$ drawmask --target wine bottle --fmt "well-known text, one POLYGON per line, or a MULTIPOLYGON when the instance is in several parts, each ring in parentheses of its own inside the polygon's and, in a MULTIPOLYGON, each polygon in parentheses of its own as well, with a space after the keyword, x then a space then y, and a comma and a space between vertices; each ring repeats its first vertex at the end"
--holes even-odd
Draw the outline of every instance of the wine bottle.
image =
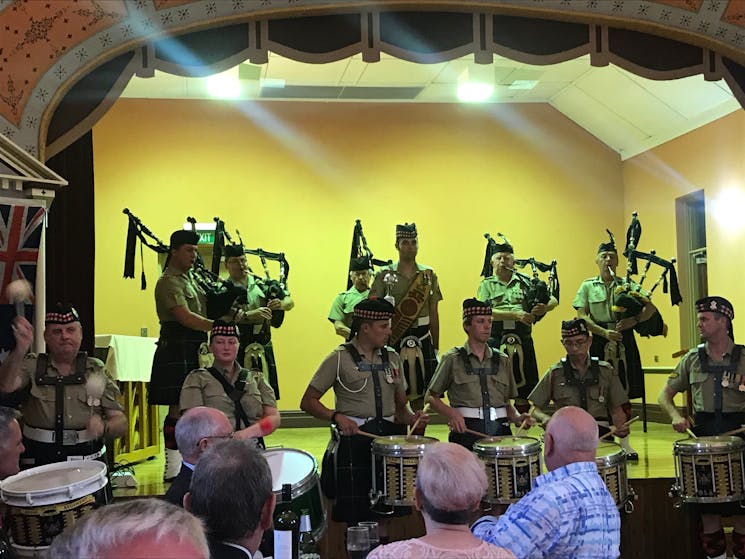
POLYGON ((303 510, 301 515, 300 524, 299 549, 299 559, 320 559, 320 557, 317 544, 313 536, 312 531, 309 512, 308 510, 303 510))
POLYGON ((298 559, 299 555, 299 521, 297 516, 292 509, 292 486, 289 484, 282 484, 281 504, 275 508, 274 517, 274 559, 298 559))

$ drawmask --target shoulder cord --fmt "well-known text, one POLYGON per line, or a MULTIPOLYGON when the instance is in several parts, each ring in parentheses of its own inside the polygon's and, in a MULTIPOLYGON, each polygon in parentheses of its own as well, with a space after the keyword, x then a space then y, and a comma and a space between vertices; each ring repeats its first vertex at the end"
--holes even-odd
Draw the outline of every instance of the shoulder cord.
POLYGON ((337 364, 336 379, 342 388, 348 392, 353 393, 358 393, 365 389, 368 381, 368 377, 366 377, 364 383, 360 389, 354 390, 349 388, 341 381, 340 376, 340 356, 342 351, 343 350, 339 349, 337 355, 337 364))

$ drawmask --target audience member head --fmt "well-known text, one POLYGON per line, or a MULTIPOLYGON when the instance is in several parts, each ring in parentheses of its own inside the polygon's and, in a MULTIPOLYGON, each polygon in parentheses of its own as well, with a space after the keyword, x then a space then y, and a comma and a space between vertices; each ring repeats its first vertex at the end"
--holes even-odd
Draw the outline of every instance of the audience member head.
POLYGON ((184 510, 163 500, 152 499, 136 499, 101 507, 86 515, 54 539, 46 555, 48 559, 90 558, 102 559, 158 559, 176 557, 183 559, 208 559, 210 555, 202 523, 196 518, 184 510))
POLYGON ((487 479, 483 462, 477 459, 474 454, 460 445, 453 443, 436 443, 431 445, 427 445, 417 471, 415 495, 418 509, 433 521, 443 524, 468 524, 487 489, 487 479))
POLYGON ((573 406, 567 406, 560 409, 554 413, 547 425, 544 440, 544 456, 546 467, 550 471, 574 462, 594 461, 598 444, 598 427, 594 418, 586 411, 581 408, 573 406))
POLYGON ((275 500, 272 490, 272 476, 268 463, 251 441, 225 440, 211 446, 202 456, 195 470, 191 481, 190 492, 185 495, 184 507, 203 520, 210 539, 239 543, 254 553, 258 548, 263 532, 271 527, 275 500))
POLYGON ((24 451, 23 439, 18 419, 20 415, 16 410, 8 407, 0 406, 0 481, 19 472, 19 462, 20 456, 24 451))
POLYGON ((217 409, 201 406, 188 409, 177 422, 175 431, 176 441, 184 460, 191 464, 196 464, 206 448, 214 442, 224 439, 230 438, 233 432, 233 427, 224 413, 217 409))

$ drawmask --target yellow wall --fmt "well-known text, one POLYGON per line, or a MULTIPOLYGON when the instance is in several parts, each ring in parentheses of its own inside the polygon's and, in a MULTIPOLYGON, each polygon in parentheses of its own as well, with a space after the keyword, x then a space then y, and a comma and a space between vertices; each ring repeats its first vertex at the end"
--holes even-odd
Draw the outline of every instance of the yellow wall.
MULTIPOLYGON (((741 217, 736 224, 722 222, 713 214, 714 201, 724 188, 734 188, 745 197, 745 187, 743 183, 743 155, 745 124, 745 113, 738 111, 638 156, 622 163, 627 213, 637 209, 645 229, 642 238, 642 248, 656 248, 662 257, 675 256, 675 198, 704 189, 706 213, 709 294, 726 296, 733 304, 736 311, 736 318, 733 324, 736 340, 741 343, 745 337, 745 292, 742 288, 743 261, 745 257, 745 219, 741 217)), ((656 292, 655 303, 663 302, 663 314, 671 326, 667 340, 658 339, 640 343, 644 365, 656 365, 649 361, 654 354, 660 355, 661 366, 678 362, 669 355, 680 346, 677 313, 664 310, 670 308, 668 296, 656 292)), ((647 395, 656 394, 663 385, 664 377, 647 376, 647 395)), ((689 309, 694 301, 684 301, 682 305, 689 309)))
POLYGON ((158 329, 152 291, 158 276, 156 254, 146 249, 147 291, 139 291, 139 281, 121 279, 127 220, 121 210, 127 206, 163 241, 191 215, 204 222, 220 215, 230 229, 239 228, 246 246, 285 251, 292 268, 288 284, 297 305, 274 335, 282 395, 281 409, 297 409, 300 396, 321 359, 340 341, 325 318, 332 298, 344 288, 354 218, 362 219, 366 236, 377 258, 394 257, 394 224, 415 220, 420 234, 420 261, 433 266, 439 275, 445 300, 441 304, 441 349, 463 343, 459 309, 463 299, 476 294, 485 243, 483 232, 506 233, 522 257, 533 255, 540 260, 558 259, 563 298, 560 307, 535 327, 535 339, 541 371, 560 356, 559 322, 574 315, 571 300, 581 280, 595 274, 594 253, 608 226, 622 239, 627 222, 622 208, 634 201, 625 199, 619 156, 545 104, 486 107, 452 105, 277 103, 226 104, 200 101, 168 101, 120 99, 94 129, 97 235, 95 316, 98 333, 138 334, 144 325, 154 337, 158 329))

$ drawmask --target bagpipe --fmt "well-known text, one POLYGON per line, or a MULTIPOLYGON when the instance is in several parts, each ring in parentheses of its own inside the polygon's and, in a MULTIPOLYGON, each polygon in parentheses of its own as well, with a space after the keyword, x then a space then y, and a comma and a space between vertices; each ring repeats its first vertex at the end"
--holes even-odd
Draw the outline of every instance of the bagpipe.
MULTIPOLYGON (((538 304, 548 304, 553 296, 559 302, 560 294, 560 287, 557 269, 557 262, 554 258, 549 264, 537 260, 532 256, 526 259, 515 259, 512 271, 521 282, 523 286, 523 311, 529 313, 538 304), (517 270, 530 266, 532 277, 517 270), (548 273, 547 281, 540 278, 539 273, 548 273)), ((504 242, 500 245, 488 232, 483 235, 487 240, 487 248, 481 276, 487 277, 492 274, 491 259, 494 253, 499 252, 500 247, 509 246, 512 251, 512 246, 503 234, 498 233, 504 242)), ((544 315, 534 317, 535 322, 539 321, 544 315)))
MULTIPOLYGON (((246 291, 221 278, 207 268, 198 251, 197 258, 192 270, 192 274, 195 280, 205 293, 207 302, 207 318, 214 320, 228 314, 246 300, 246 291)), ((147 286, 144 269, 144 259, 142 245, 146 246, 157 253, 167 255, 164 268, 168 265, 170 254, 170 247, 154 235, 146 225, 126 208, 122 212, 128 216, 128 230, 125 253, 125 261, 123 278, 134 279, 136 244, 137 239, 141 241, 140 252, 142 269, 141 280, 141 289, 145 290, 147 286)), ((192 224, 192 230, 196 231, 196 220, 190 217, 186 219, 192 224)))
MULTIPOLYGON (((251 249, 245 248, 239 230, 235 230, 239 242, 235 243, 225 227, 225 223, 218 217, 213 217, 216 224, 213 246, 212 267, 212 273, 218 273, 221 259, 225 250, 225 241, 242 248, 244 254, 258 257, 264 272, 264 276, 254 273, 250 266, 247 271, 254 279, 264 294, 265 300, 277 299, 281 301, 289 295, 287 284, 290 268, 284 252, 270 252, 261 248, 251 249), (272 279, 268 261, 278 262, 279 268, 278 279, 272 279)), ((271 326, 279 327, 284 319, 284 311, 274 310, 272 314, 271 326)))
MULTIPOLYGON (((671 305, 678 305, 682 300, 679 289, 676 271, 674 265, 677 259, 666 260, 657 256, 655 249, 647 253, 636 250, 641 237, 642 229, 637 212, 633 212, 631 222, 627 230, 625 248, 623 253, 627 260, 626 278, 615 278, 619 284, 615 289, 612 309, 616 314, 618 320, 638 315, 649 301, 656 288, 662 283, 664 294, 669 292, 671 305), (649 296, 643 294, 641 290, 653 263, 663 268, 659 276, 649 291, 649 296), (638 259, 646 261, 638 282, 633 282, 631 277, 638 274, 638 259)), ((654 314, 648 319, 635 325, 634 330, 642 336, 658 336, 667 334, 667 327, 657 309, 654 314)), ((613 235, 608 229, 607 231, 612 243, 616 243, 613 235)), ((609 269, 610 273, 614 276, 613 271, 609 269)))
MULTIPOLYGON (((392 264, 392 260, 382 260, 374 258, 373 254, 367 243, 360 219, 356 219, 352 239, 350 254, 350 272, 352 267, 352 262, 359 259, 366 259, 369 267, 374 272, 375 266, 381 267, 392 264)), ((352 288, 352 281, 348 272, 347 277, 347 289, 352 288)))

